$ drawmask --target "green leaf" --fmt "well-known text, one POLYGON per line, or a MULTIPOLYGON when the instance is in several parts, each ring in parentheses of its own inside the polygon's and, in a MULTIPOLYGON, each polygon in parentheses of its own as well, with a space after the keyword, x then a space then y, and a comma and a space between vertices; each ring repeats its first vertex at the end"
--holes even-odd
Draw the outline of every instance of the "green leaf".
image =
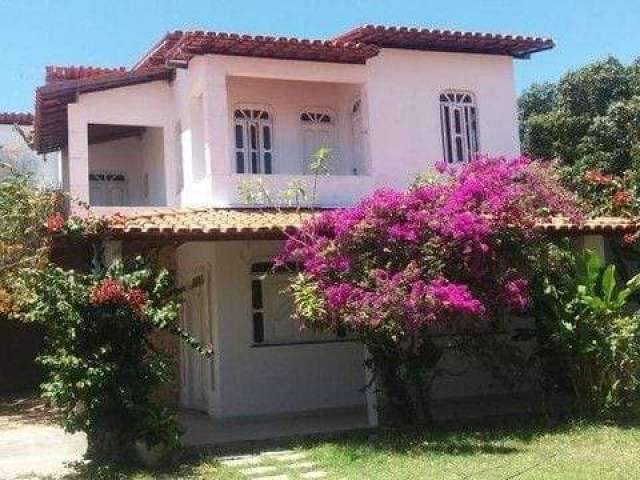
POLYGON ((615 276, 616 270, 615 265, 609 265, 605 270, 602 277, 602 288, 605 302, 611 302, 612 300, 616 285, 616 281, 615 276))

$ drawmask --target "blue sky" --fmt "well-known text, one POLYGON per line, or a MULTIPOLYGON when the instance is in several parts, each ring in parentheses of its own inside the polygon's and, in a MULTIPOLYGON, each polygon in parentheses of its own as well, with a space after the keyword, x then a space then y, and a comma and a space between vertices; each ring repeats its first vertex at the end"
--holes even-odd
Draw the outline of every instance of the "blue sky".
POLYGON ((177 29, 203 29, 257 34, 261 33, 322 39, 364 23, 388 24, 551 36, 558 43, 556 49, 533 56, 531 60, 517 62, 516 73, 519 91, 534 82, 556 79, 565 71, 610 53, 627 62, 640 54, 640 0, 538 0, 534 1, 508 0, 270 0, 0 0, 0 111, 32 110, 34 88, 43 82, 44 66, 51 64, 64 65, 129 66, 151 45, 167 31, 177 29))

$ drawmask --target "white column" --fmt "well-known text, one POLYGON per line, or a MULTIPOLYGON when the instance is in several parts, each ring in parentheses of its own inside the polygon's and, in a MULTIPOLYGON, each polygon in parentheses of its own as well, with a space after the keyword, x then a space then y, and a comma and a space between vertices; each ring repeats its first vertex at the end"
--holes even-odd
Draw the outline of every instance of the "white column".
MULTIPOLYGON (((375 383, 373 370, 369 367, 365 365, 365 380, 367 385, 366 394, 367 409, 368 423, 369 427, 377 427, 379 423, 379 417, 377 395, 377 387, 375 383)), ((365 347, 365 361, 367 365, 371 360, 371 356, 365 347)))
POLYGON ((165 183, 165 201, 167 206, 178 206, 177 191, 177 180, 176 176, 178 171, 177 166, 177 162, 181 161, 181 158, 177 158, 175 141, 176 131, 176 125, 171 123, 166 123, 162 129, 163 141, 163 163, 165 183))
POLYGON ((106 266, 109 266, 115 262, 122 259, 122 241, 118 240, 108 240, 104 242, 103 261, 106 266))
POLYGON ((232 173, 230 153, 230 136, 229 127, 230 123, 226 74, 221 65, 213 62, 207 65, 206 72, 205 86, 203 96, 205 159, 207 176, 214 175, 227 175, 232 173))
POLYGON ((83 210, 78 208, 77 201, 89 203, 89 156, 88 133, 88 124, 78 104, 70 104, 68 107, 68 146, 69 190, 72 200, 71 208, 74 213, 78 213, 83 210))
POLYGON ((601 235, 587 235, 582 238, 582 247, 593 251, 599 255, 606 262, 606 246, 605 237, 601 235))

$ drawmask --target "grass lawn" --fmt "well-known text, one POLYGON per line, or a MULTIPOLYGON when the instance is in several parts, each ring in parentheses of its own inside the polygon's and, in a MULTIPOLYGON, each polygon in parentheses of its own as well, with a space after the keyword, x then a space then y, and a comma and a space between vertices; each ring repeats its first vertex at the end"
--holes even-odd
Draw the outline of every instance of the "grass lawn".
MULTIPOLYGON (((459 479, 489 480, 498 479, 541 480, 640 479, 640 421, 623 424, 573 424, 554 427, 544 427, 528 425, 513 425, 483 429, 433 433, 385 432, 371 438, 365 434, 331 439, 301 440, 284 444, 266 446, 267 449, 286 448, 298 451, 306 455, 305 461, 312 461, 317 469, 327 472, 327 479, 395 479, 459 479)), ((119 478, 130 478, 138 480, 157 478, 196 478, 222 480, 249 479, 236 468, 222 467, 213 456, 205 456, 193 459, 176 471, 164 474, 143 472, 120 474, 119 478)), ((303 478, 294 472, 281 470, 278 474, 287 473, 290 480, 303 478)), ((260 465, 278 465, 277 461, 266 461, 260 465)), ((97 478, 94 471, 90 478, 97 478)))

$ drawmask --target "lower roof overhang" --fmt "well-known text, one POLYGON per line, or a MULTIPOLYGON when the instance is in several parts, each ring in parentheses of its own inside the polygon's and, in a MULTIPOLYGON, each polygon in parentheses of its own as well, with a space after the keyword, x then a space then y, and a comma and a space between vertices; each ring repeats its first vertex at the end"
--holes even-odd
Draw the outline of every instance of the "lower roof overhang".
MULTIPOLYGON (((98 232, 84 236, 88 238, 135 241, 141 240, 173 242, 247 240, 282 240, 295 233, 301 225, 315 217, 321 210, 302 209, 244 208, 200 208, 192 209, 162 207, 145 213, 133 214, 126 216, 117 213, 106 218, 104 228, 98 232)), ((619 236, 640 231, 640 220, 618 217, 603 217, 576 221, 556 217, 541 222, 531 227, 537 231, 552 236, 576 237, 590 235, 619 236)))

